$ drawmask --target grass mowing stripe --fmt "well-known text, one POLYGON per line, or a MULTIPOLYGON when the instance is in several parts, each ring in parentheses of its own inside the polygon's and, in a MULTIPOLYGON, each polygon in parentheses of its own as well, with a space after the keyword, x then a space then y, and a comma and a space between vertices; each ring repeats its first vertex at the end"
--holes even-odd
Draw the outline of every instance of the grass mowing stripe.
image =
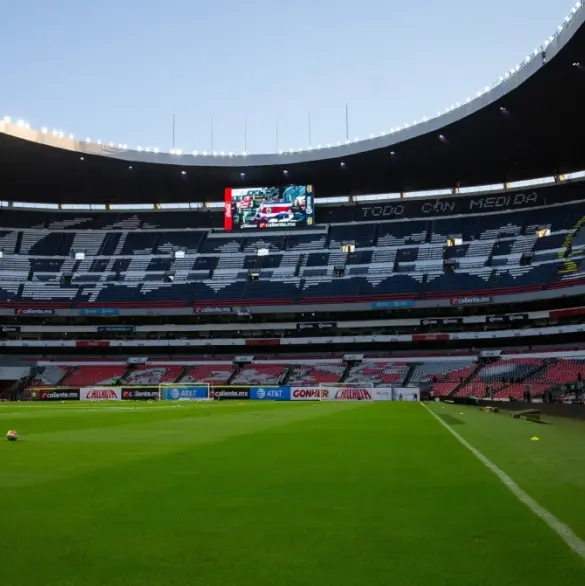
POLYGON ((521 502, 525 505, 537 516, 541 519, 556 533, 560 536, 570 548, 582 558, 585 559, 585 542, 573 532, 570 528, 532 498, 509 476, 502 470, 468 442, 458 433, 423 403, 421 403, 425 410, 433 417, 452 435, 480 461, 483 465, 494 473, 501 481, 516 497, 521 502))

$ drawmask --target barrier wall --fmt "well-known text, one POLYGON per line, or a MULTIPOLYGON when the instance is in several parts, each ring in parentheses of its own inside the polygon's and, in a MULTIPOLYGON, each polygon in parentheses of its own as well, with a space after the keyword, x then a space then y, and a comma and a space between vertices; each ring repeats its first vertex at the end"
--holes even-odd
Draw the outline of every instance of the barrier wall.
POLYGON ((62 389, 56 388, 38 389, 33 396, 33 400, 46 401, 105 401, 150 400, 185 401, 198 400, 242 400, 265 401, 416 401, 420 399, 420 390, 416 388, 337 386, 304 386, 300 387, 280 386, 216 386, 194 385, 162 385, 160 386, 126 387, 102 386, 86 387, 79 389, 62 389))

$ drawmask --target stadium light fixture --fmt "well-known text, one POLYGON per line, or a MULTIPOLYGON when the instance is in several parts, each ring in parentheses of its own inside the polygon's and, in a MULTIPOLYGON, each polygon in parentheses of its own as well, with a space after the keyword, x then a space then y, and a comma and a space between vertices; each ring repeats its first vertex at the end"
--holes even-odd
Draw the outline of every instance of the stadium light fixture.
POLYGON ((11 123, 11 117, 9 116, 5 116, 4 118, 4 122, 7 123, 11 123))
POLYGON ((153 149, 154 153, 157 154, 159 153, 159 148, 157 147, 153 149))
POLYGON ((207 156, 207 151, 203 151, 203 156, 207 156))
POLYGON ((70 140, 74 140, 74 136, 73 134, 69 134, 69 138, 70 140))
POLYGON ((48 130, 46 127, 42 127, 41 129, 41 133, 43 134, 47 134, 48 130))
POLYGON ((241 172, 240 175, 241 178, 244 178, 245 177, 245 173, 243 172, 241 172))
POLYGON ((181 175, 185 176, 187 174, 185 170, 182 170, 181 173, 181 175))

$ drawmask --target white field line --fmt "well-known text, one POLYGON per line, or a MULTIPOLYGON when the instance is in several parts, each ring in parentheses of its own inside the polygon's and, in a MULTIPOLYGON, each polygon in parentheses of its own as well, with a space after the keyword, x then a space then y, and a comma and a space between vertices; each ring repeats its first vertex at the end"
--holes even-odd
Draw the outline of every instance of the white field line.
POLYGON ((518 500, 526 506, 537 516, 549 526, 554 532, 558 534, 569 547, 582 558, 585 559, 585 541, 575 534, 567 525, 562 522, 549 511, 540 505, 531 497, 509 476, 502 470, 468 442, 451 427, 446 423, 435 413, 421 402, 421 404, 425 409, 487 468, 495 474, 501 481, 514 495, 518 500))

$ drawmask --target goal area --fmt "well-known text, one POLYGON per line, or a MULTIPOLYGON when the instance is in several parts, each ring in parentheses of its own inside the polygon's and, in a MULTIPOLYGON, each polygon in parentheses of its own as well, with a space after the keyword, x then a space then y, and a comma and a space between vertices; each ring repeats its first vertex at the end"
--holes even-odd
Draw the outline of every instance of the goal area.
POLYGON ((202 383, 191 383, 181 384, 163 383, 159 385, 159 400, 164 401, 205 401, 212 400, 213 398, 210 392, 210 385, 202 383))

